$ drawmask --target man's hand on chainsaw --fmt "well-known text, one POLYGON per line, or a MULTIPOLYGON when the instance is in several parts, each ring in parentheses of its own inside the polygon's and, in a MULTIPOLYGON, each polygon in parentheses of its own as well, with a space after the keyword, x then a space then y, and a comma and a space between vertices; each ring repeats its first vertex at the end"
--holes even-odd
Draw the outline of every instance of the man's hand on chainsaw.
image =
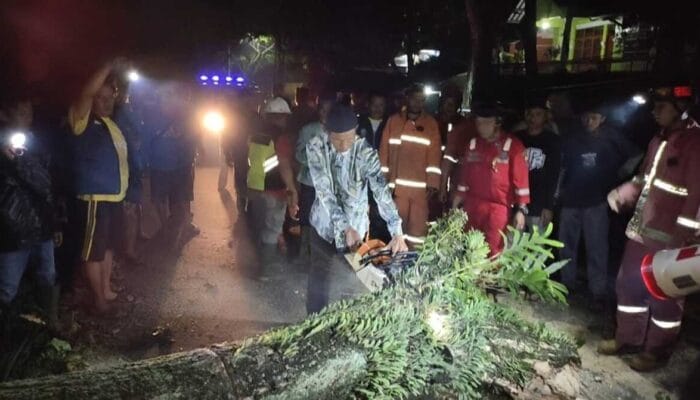
POLYGON ((394 255, 400 252, 404 252, 408 251, 408 247, 403 236, 404 235, 398 235, 393 237, 391 241, 387 246, 387 248, 391 250, 392 254, 393 255, 394 255))
POLYGON ((361 245, 362 239, 357 231, 350 227, 348 227, 345 231, 346 247, 351 251, 356 251, 357 247, 361 245))

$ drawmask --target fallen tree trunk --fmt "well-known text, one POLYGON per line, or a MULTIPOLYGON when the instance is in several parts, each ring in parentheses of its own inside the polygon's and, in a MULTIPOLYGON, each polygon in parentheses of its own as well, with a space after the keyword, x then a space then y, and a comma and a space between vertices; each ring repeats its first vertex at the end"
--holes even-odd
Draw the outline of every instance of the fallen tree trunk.
POLYGON ((0 384, 0 399, 191 399, 325 399, 366 398, 400 399, 405 398, 548 398, 573 399, 578 394, 576 366, 579 362, 575 345, 571 340, 540 325, 525 322, 505 307, 490 301, 483 293, 483 288, 499 286, 519 292, 521 284, 543 298, 560 298, 561 288, 547 279, 556 268, 545 268, 544 261, 549 254, 542 246, 555 243, 547 240, 546 235, 516 236, 507 251, 497 259, 487 259, 488 249, 480 232, 462 232, 466 217, 458 212, 432 229, 418 263, 391 287, 353 300, 335 303, 298 324, 269 332, 240 344, 226 344, 99 370, 90 370, 43 378, 0 384))

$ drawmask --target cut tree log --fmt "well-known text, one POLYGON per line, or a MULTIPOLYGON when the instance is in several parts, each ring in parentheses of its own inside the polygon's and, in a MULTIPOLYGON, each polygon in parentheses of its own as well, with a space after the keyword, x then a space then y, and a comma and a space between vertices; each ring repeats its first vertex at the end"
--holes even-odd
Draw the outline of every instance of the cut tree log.
POLYGON ((98 370, 88 370, 50 377, 0 384, 0 399, 320 399, 337 400, 349 398, 386 399, 470 399, 535 398, 574 399, 578 394, 578 355, 574 341, 539 324, 524 321, 505 306, 490 302, 483 289, 506 288, 517 295, 523 287, 544 299, 562 299, 563 288, 548 279, 556 267, 543 264, 552 254, 545 247, 558 245, 547 239, 551 229, 542 235, 513 233, 513 241, 498 259, 487 258, 488 248, 480 231, 463 232, 467 216, 457 211, 433 227, 415 267, 399 276, 394 286, 350 300, 334 303, 298 324, 271 331, 239 344, 226 344, 98 370))

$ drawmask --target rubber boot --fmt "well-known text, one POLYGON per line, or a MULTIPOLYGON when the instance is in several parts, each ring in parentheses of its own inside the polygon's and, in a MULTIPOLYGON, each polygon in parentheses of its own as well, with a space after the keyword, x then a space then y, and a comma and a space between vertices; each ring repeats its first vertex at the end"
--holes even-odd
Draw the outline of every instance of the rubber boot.
POLYGON ((60 288, 57 284, 52 286, 45 286, 40 288, 39 299, 40 305, 45 315, 47 326, 51 331, 58 331, 58 305, 60 294, 60 288))

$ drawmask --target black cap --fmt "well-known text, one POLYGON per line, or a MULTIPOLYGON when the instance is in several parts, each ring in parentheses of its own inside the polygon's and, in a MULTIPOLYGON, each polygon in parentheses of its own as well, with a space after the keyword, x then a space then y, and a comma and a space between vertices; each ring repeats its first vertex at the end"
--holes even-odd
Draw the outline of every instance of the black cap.
POLYGON ((496 101, 478 101, 480 102, 475 102, 472 108, 472 113, 478 117, 486 118, 501 117, 503 113, 502 107, 500 103, 496 101))
POLYGON ((548 110, 549 108, 547 101, 547 98, 543 96, 537 96, 529 98, 526 102, 525 107, 525 108, 529 110, 530 109, 540 108, 541 109, 548 110))
POLYGON ((358 120, 356 114, 352 108, 344 104, 336 103, 332 107, 327 118, 326 126, 330 133, 343 133, 351 130, 357 128, 358 124, 358 120))

